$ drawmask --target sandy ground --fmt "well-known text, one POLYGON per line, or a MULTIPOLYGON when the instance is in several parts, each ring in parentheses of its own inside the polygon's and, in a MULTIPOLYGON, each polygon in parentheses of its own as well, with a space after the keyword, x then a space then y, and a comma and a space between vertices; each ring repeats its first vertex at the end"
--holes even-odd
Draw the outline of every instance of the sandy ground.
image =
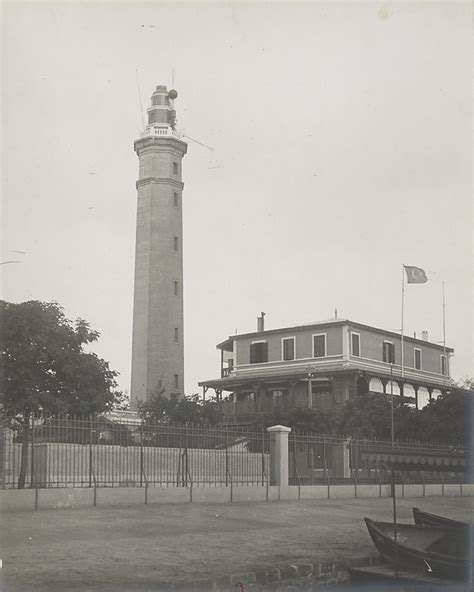
MULTIPOLYGON (((116 592, 153 590, 158 585, 197 581, 296 562, 329 561, 376 555, 363 522, 364 515, 383 520, 391 518, 392 499, 359 499, 355 500, 324 500, 221 504, 192 504, 158 505, 14 513, 2 515, 1 554, 3 561, 0 586, 2 592, 86 590, 116 592)), ((474 498, 419 498, 398 500, 398 519, 412 523, 411 506, 463 520, 474 516, 474 498)))

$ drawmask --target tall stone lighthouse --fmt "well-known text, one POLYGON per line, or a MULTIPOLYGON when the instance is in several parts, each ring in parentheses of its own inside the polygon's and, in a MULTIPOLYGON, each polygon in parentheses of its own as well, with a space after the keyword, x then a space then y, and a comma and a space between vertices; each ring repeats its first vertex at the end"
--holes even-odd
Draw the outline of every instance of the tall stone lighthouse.
POLYGON ((178 94, 173 90, 168 91, 166 86, 158 85, 152 95, 151 106, 147 109, 148 123, 140 138, 133 143, 139 160, 139 177, 136 184, 138 196, 137 213, 132 357, 131 392, 131 408, 136 408, 138 401, 146 401, 156 389, 163 388, 166 396, 184 393, 183 299, 182 196, 182 160, 187 150, 187 144, 181 140, 175 129, 176 115, 173 104, 178 94))

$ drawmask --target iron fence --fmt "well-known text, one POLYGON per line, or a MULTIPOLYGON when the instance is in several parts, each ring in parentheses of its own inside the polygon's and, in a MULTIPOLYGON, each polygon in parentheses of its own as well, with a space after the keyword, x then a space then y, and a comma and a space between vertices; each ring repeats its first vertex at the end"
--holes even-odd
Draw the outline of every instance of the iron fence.
POLYGON ((12 418, 6 421, 3 428, 2 449, 2 485, 6 488, 39 487, 68 487, 185 486, 214 485, 263 485, 269 480, 269 438, 266 431, 239 428, 202 427, 165 424, 153 424, 139 421, 113 422, 104 418, 87 419, 81 418, 31 418, 25 424, 12 418))
MULTIPOLYGON (((94 418, 63 417, 59 418, 31 418, 24 423, 21 419, 7 418, 0 426, 0 487, 8 488, 95 487, 125 487, 129 486, 182 487, 205 485, 266 485, 270 476, 270 437, 265 429, 235 427, 200 427, 129 420, 113 421, 104 417, 94 418)), ((382 463, 372 463, 369 457, 394 452, 463 457, 464 449, 440 444, 424 444, 417 442, 395 442, 393 450, 390 442, 290 432, 288 445, 289 485, 343 484, 388 484, 392 482, 392 472, 382 463)), ((396 470, 395 476, 398 483, 458 483, 463 480, 463 473, 447 471, 439 472, 434 468, 430 471, 396 470)))
POLYGON ((346 437, 333 437, 324 435, 292 432, 289 436, 288 456, 289 466, 289 481, 290 485, 368 484, 392 484, 394 479, 399 484, 454 483, 464 482, 464 472, 457 470, 440 470, 435 463, 432 470, 420 470, 415 466, 400 467, 392 473, 392 466, 384 461, 376 462, 370 459, 377 458, 382 459, 393 453, 403 457, 417 456, 421 458, 442 456, 460 460, 464 459, 464 451, 462 447, 444 444, 401 441, 392 442, 346 437))

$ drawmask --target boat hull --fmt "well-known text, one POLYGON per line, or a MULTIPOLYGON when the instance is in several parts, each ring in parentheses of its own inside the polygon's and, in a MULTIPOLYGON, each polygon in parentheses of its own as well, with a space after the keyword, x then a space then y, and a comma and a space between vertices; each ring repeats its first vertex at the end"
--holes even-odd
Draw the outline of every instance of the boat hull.
POLYGON ((467 523, 451 519, 422 511, 414 507, 413 510, 414 521, 416 525, 425 526, 429 526, 445 528, 452 528, 463 529, 471 527, 467 523))
POLYGON ((381 556, 388 561, 401 567, 414 570, 419 573, 445 578, 466 581, 470 579, 471 570, 465 538, 462 534, 453 529, 443 529, 434 527, 399 524, 396 528, 396 542, 393 523, 377 522, 365 518, 368 531, 381 556))

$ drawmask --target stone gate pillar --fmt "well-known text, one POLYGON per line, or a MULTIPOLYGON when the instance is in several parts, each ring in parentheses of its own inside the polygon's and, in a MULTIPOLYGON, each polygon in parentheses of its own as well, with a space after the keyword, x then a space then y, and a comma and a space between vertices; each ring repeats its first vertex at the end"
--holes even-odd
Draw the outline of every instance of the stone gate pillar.
POLYGON ((288 486, 288 435, 291 431, 291 428, 279 425, 266 428, 270 436, 270 484, 278 486, 288 486))

